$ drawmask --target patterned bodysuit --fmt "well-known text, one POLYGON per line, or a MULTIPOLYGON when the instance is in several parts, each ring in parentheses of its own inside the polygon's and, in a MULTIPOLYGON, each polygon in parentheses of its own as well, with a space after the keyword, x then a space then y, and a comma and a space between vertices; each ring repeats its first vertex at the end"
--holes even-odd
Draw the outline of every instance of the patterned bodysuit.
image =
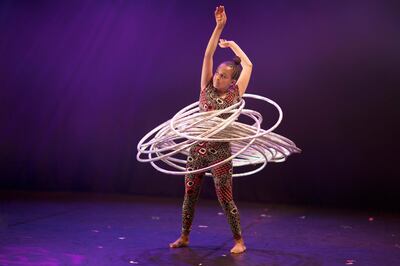
MULTIPOLYGON (((213 177, 215 187, 218 200, 226 216, 235 240, 241 238, 241 229, 239 212, 233 200, 232 191, 232 176, 233 172, 232 159, 226 163, 216 167, 211 168, 211 173, 213 177)), ((231 156, 231 146, 229 142, 199 142, 191 146, 187 160, 187 170, 194 170, 208 166, 211 164, 222 161, 231 156)), ((195 211, 195 205, 198 199, 204 174, 204 172, 193 174, 187 174, 185 177, 185 194, 182 209, 182 233, 186 235, 190 233, 195 211)), ((217 95, 216 90, 212 83, 212 78, 208 83, 206 87, 201 90, 199 102, 199 107, 201 112, 227 108, 233 104, 240 101, 239 88, 235 85, 229 88, 225 98, 221 98, 217 95)), ((226 119, 231 114, 223 114, 219 117, 226 119)))

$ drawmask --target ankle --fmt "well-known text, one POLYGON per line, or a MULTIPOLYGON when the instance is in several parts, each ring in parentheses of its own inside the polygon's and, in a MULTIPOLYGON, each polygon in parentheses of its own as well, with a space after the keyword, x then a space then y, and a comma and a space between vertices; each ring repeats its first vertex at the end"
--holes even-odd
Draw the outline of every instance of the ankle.
POLYGON ((243 238, 239 238, 241 239, 234 239, 235 244, 244 244, 244 242, 243 238))
POLYGON ((185 240, 189 240, 189 235, 182 234, 180 237, 181 239, 185 240))

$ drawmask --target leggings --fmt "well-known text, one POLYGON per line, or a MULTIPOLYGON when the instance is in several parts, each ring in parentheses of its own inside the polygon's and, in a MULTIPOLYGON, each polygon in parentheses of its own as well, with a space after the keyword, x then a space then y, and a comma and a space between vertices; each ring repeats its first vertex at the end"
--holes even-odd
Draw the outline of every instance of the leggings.
MULTIPOLYGON (((213 177, 215 187, 218 200, 226 216, 235 240, 241 239, 241 234, 240 217, 238 209, 233 201, 232 190, 232 172, 233 174, 232 159, 224 164, 211 168, 211 172, 213 177)), ((187 159, 187 170, 189 171, 198 169, 222 161, 231 156, 231 147, 229 142, 201 142, 191 147, 187 159)), ((182 208, 182 234, 188 235, 190 233, 195 211, 195 205, 198 200, 201 188, 204 172, 193 174, 189 174, 185 175, 185 193, 182 208)))

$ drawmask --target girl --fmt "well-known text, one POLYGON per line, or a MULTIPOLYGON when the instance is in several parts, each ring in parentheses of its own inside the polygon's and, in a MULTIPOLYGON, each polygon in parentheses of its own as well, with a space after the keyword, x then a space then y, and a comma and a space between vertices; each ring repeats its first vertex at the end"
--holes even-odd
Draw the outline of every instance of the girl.
MULTIPOLYGON (((216 26, 212 34, 205 52, 202 69, 201 80, 201 86, 199 103, 201 112, 213 110, 223 109, 235 103, 239 102, 242 96, 245 92, 249 82, 252 70, 252 63, 246 55, 234 41, 227 41, 223 39, 219 39, 227 20, 224 6, 218 6, 215 11, 216 26), (212 71, 213 67, 213 56, 217 45, 218 39, 220 48, 231 48, 236 55, 233 61, 227 61, 220 64, 213 75, 212 71)), ((233 171, 232 162, 231 160, 226 163, 215 167, 211 169, 218 199, 221 206, 224 211, 233 234, 234 241, 234 245, 230 252, 234 253, 240 253, 246 250, 241 232, 240 219, 239 212, 233 200, 232 191, 232 175, 233 171)), ((194 215, 195 205, 198 199, 204 174, 205 173, 189 174, 185 176, 185 194, 182 209, 182 223, 181 236, 174 242, 169 244, 173 248, 188 246, 189 242, 189 236, 194 215)), ((222 161, 231 156, 231 147, 229 142, 198 142, 191 146, 187 160, 187 170, 190 171, 204 167, 222 161)), ((223 114, 219 116, 226 119, 229 114, 223 114)))

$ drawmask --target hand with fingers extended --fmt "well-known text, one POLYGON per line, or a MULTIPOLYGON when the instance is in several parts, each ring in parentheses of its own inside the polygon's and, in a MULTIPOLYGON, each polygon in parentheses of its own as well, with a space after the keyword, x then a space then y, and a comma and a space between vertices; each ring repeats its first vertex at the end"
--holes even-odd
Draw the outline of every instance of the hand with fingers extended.
POLYGON ((228 41, 224 39, 220 39, 219 41, 219 45, 221 48, 225 48, 232 47, 232 43, 233 45, 234 41, 228 41))
POLYGON ((215 16, 217 27, 222 28, 225 26, 227 19, 225 11, 224 6, 217 6, 215 12, 215 16))

